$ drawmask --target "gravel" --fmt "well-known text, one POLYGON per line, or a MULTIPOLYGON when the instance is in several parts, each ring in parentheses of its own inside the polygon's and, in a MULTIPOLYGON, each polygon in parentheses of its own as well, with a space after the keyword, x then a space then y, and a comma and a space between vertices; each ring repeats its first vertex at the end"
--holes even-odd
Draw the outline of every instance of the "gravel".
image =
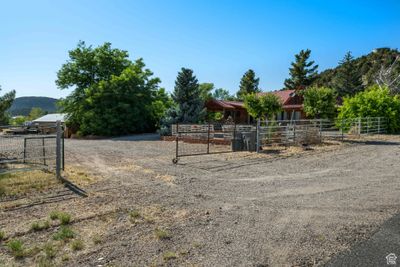
MULTIPOLYGON (((400 152, 399 137, 391 137, 385 142, 370 142, 352 143, 297 153, 291 156, 261 155, 246 153, 222 154, 182 158, 176 166, 171 161, 174 155, 174 142, 157 141, 147 135, 145 140, 137 137, 106 140, 66 140, 66 165, 82 167, 96 177, 96 181, 84 188, 90 194, 86 199, 78 197, 55 203, 7 212, 7 221, 4 225, 8 231, 20 231, 29 225, 29 219, 43 217, 55 208, 73 213, 73 226, 85 241, 99 234, 103 242, 94 245, 88 241, 83 250, 72 255, 70 260, 62 265, 78 266, 90 266, 111 264, 119 266, 139 265, 228 266, 309 266, 326 264, 335 255, 370 237, 387 220, 399 212, 400 166, 398 162, 400 152), (169 233, 169 238, 159 240, 154 233, 158 229, 163 229, 169 233), (137 210, 140 214, 133 222, 129 217, 130 210, 137 210), (177 257, 163 257, 166 253, 177 257)), ((26 233, 25 238, 30 241, 38 237, 36 233, 26 233)))

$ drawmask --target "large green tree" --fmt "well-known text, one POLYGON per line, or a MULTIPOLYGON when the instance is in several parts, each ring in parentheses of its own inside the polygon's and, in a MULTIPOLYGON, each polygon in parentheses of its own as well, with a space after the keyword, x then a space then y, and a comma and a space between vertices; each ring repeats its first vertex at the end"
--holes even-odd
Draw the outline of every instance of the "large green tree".
POLYGON ((259 88, 259 78, 256 78, 255 72, 251 69, 250 68, 242 77, 240 83, 239 90, 237 93, 237 98, 241 100, 243 100, 245 95, 250 94, 257 93, 261 91, 259 88))
POLYGON ((196 123, 201 120, 205 113, 204 108, 204 99, 202 99, 202 93, 200 89, 198 81, 192 70, 186 68, 182 68, 177 77, 175 84, 174 90, 172 94, 172 98, 176 104, 176 111, 175 118, 177 122, 196 123))
POLYGON ((306 88, 312 84, 316 78, 318 66, 314 64, 316 63, 308 58, 310 58, 311 50, 307 49, 308 50, 302 50, 297 54, 295 56, 295 61, 291 63, 291 67, 289 69, 290 78, 286 79, 284 83, 285 89, 289 89, 300 90, 306 88))
POLYGON ((221 100, 232 100, 234 99, 234 95, 233 97, 228 90, 222 88, 218 88, 217 90, 216 88, 212 94, 212 96, 214 99, 221 100))
POLYGON ((212 98, 212 92, 215 88, 213 83, 202 83, 198 85, 200 90, 202 100, 205 102, 210 99, 212 98))
POLYGON ((336 114, 336 93, 333 89, 325 87, 310 87, 305 89, 302 94, 304 98, 304 111, 308 117, 320 119, 328 119, 333 118, 336 114))
MULTIPOLYGON (((14 90, 7 93, 2 96, 0 96, 0 125, 5 125, 9 123, 9 120, 10 118, 7 112, 7 111, 11 106, 15 98, 15 92, 14 90)), ((0 87, 0 92, 1 90, 1 85, 0 87)))
MULTIPOLYGON (((68 123, 82 135, 117 135, 138 132, 154 131, 160 118, 156 117, 163 112, 153 110, 155 101, 157 101, 160 80, 154 77, 152 72, 145 68, 142 58, 133 62, 129 60, 127 51, 112 48, 110 43, 106 43, 98 47, 86 46, 85 42, 79 42, 78 47, 69 52, 70 59, 61 68, 57 74, 58 78, 56 83, 60 89, 73 88, 73 92, 61 102, 62 111, 68 114, 68 123)), ((156 105, 158 109, 161 105, 156 105)))
POLYGON ((282 109, 282 105, 281 101, 278 96, 271 93, 266 93, 261 95, 252 93, 254 94, 249 94, 244 97, 244 104, 247 111, 252 117, 256 118, 260 118, 264 117, 267 119, 272 119, 276 113, 282 109))
POLYGON ((343 59, 339 63, 339 67, 333 80, 332 79, 332 84, 333 88, 337 91, 339 96, 352 95, 362 90, 363 88, 362 84, 361 75, 358 69, 351 52, 347 52, 343 59))

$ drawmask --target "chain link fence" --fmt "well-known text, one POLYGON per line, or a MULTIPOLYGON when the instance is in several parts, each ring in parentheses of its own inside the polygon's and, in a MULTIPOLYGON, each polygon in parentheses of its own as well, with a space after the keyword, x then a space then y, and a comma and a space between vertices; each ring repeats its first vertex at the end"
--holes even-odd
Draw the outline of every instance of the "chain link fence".
POLYGON ((46 128, 46 132, 37 131, 24 126, 0 126, 0 174, 10 173, 19 171, 46 170, 54 172, 58 178, 60 178, 61 170, 64 169, 64 145, 63 130, 61 124, 57 123, 58 124, 46 128))

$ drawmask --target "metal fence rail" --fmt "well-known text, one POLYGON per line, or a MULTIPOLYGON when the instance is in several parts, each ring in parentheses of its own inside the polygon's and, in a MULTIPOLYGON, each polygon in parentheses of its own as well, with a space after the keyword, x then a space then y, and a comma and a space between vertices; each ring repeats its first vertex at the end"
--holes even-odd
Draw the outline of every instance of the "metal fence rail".
POLYGON ((61 169, 64 169, 64 141, 61 124, 59 123, 48 129, 50 129, 51 134, 45 134, 38 132, 34 132, 27 130, 25 126, 15 126, 9 127, 3 125, 0 129, 0 174, 4 174, 19 171, 29 171, 33 170, 44 169, 55 172, 59 178, 61 169))
POLYGON ((191 156, 209 154, 233 152, 232 151, 231 141, 236 138, 236 124, 206 123, 208 124, 177 124, 172 126, 172 131, 175 136, 176 148, 175 158, 173 159, 173 163, 177 163, 179 157, 191 156))
POLYGON ((172 125, 172 133, 175 138, 176 145, 175 156, 172 162, 177 163, 180 157, 239 151, 258 151, 266 146, 273 146, 280 145, 284 146, 297 145, 306 145, 310 144, 321 143, 327 140, 342 140, 349 138, 360 137, 361 135, 386 133, 387 129, 387 119, 380 117, 373 117, 369 118, 361 118, 338 120, 297 120, 263 121, 259 120, 254 124, 227 124, 217 123, 195 124, 178 124, 172 125))

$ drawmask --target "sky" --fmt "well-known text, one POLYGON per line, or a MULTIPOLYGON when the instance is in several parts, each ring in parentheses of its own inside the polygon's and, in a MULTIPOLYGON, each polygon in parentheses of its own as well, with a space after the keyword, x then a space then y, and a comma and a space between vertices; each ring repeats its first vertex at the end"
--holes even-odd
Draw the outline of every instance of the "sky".
POLYGON ((18 96, 45 96, 58 98, 67 96, 72 90, 59 90, 55 84, 58 69, 68 60, 68 51, 75 48, 80 39, 94 46, 110 41, 113 47, 128 51, 131 59, 143 58, 146 65, 162 81, 161 86, 172 92, 178 71, 183 67, 191 68, 200 82, 213 82, 217 88, 225 88, 234 94, 238 89, 241 77, 251 67, 260 79, 260 88, 265 91, 281 89, 294 55, 302 49, 312 49, 311 57, 319 66, 319 71, 334 67, 348 50, 356 57, 370 52, 375 48, 383 47, 400 48, 400 1, 394 0, 367 1, 321 0, 283 0, 279 1, 233 0, 96 0, 42 1, 0 0, 0 84, 3 93, 15 89, 18 96))

